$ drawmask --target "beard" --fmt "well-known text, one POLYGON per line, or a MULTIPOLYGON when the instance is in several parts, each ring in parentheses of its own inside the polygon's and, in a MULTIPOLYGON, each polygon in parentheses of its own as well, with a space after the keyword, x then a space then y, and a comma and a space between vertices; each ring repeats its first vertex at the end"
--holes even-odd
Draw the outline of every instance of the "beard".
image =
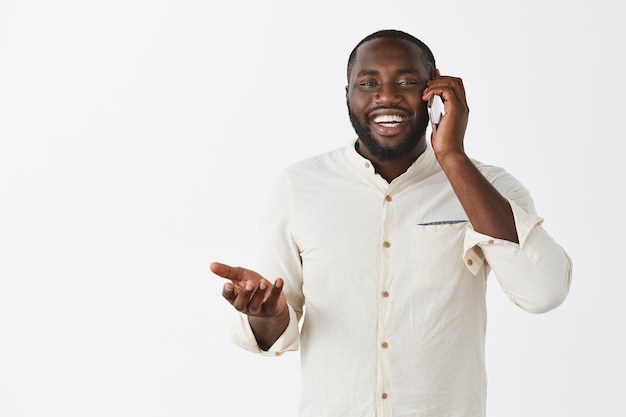
POLYGON ((397 144, 390 146, 384 146, 373 136, 370 125, 369 112, 364 115, 364 119, 362 122, 353 111, 348 103, 349 118, 354 129, 358 136, 359 140, 367 149, 373 157, 382 162, 399 160, 409 154, 417 146, 424 136, 428 123, 428 118, 426 114, 416 118, 412 114, 407 121, 409 125, 408 129, 404 137, 397 144))

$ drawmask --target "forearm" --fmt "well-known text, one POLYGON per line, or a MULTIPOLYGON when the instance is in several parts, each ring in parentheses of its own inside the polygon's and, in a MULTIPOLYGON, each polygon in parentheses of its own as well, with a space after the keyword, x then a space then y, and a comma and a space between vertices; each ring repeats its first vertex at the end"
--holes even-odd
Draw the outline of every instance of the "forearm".
POLYGON ((274 344, 287 328, 290 320, 289 312, 286 308, 279 316, 268 318, 248 316, 248 320, 251 328, 254 334, 258 344, 262 351, 266 351, 274 344))
POLYGON ((525 310, 534 313, 541 313, 552 310, 564 301, 569 290, 572 271, 572 262, 566 253, 542 227, 538 225, 525 237, 523 247, 506 245, 483 243, 479 245, 487 261, 510 300, 525 310))
POLYGON ((439 161, 473 228, 480 233, 496 238, 518 243, 518 237, 513 214, 509 203, 481 173, 465 153, 452 153, 444 156, 438 156, 439 161))

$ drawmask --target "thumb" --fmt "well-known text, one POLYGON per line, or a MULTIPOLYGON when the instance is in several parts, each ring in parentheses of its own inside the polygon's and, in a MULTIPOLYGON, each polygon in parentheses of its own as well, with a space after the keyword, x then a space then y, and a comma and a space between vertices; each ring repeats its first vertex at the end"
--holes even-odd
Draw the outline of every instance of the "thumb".
POLYGON ((232 267, 228 265, 217 262, 212 262, 210 265, 210 270, 215 274, 221 277, 226 279, 233 280, 237 278, 238 274, 238 267, 232 267))

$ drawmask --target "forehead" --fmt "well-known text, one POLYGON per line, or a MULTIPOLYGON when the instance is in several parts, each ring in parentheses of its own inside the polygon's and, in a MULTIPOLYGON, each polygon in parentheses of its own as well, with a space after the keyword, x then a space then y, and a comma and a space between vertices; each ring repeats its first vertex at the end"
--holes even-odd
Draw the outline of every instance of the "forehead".
POLYGON ((378 38, 366 42, 359 47, 355 56, 355 60, 352 74, 355 75, 362 71, 376 71, 400 69, 406 70, 411 69, 417 71, 426 79, 428 72, 423 61, 422 53, 418 46, 404 39, 388 38, 378 38))

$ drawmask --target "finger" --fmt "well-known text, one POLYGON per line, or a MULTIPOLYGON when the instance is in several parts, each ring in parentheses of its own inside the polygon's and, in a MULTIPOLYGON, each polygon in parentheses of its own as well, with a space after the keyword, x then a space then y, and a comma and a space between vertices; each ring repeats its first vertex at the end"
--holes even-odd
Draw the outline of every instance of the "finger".
POLYGON ((228 283, 223 286, 222 296, 233 305, 233 303, 237 295, 235 292, 235 289, 233 285, 229 283, 228 283))
POLYGON ((442 98, 444 105, 445 113, 452 113, 458 111, 456 110, 467 112, 468 110, 464 87, 461 79, 452 77, 443 77, 438 79, 430 85, 424 95, 424 100, 430 100, 434 95, 438 95, 442 98))
POLYGON ((460 90, 461 96, 464 102, 467 104, 466 93, 463 81, 461 78, 457 78, 459 79, 457 80, 460 90))
POLYGON ((280 278, 278 278, 275 283, 270 292, 264 304, 267 311, 275 311, 283 289, 284 281, 280 278))
POLYGON ((449 76, 441 76, 439 70, 436 70, 435 77, 427 82, 427 86, 424 90, 422 99, 426 101, 430 100, 434 95, 438 95, 442 97, 442 99, 447 100, 454 99, 455 90, 461 91, 456 84, 456 78, 449 76))
POLYGON ((267 292, 271 290, 272 286, 269 282, 265 280, 261 280, 256 291, 252 296, 249 302, 247 307, 251 315, 256 315, 262 311, 267 292))
POLYGON ((247 281, 239 292, 236 296, 232 304, 235 309, 241 312, 246 312, 247 314, 248 308, 248 304, 257 287, 252 281, 247 281))
POLYGON ((456 99, 460 102, 465 102, 465 91, 463 85, 462 79, 457 77, 449 77, 450 82, 447 85, 449 89, 453 94, 455 99, 456 99))
POLYGON ((239 280, 242 272, 242 268, 236 267, 232 267, 228 265, 216 262, 212 262, 210 266, 211 271, 215 274, 223 278, 228 279, 232 281, 239 280))
POLYGON ((428 87, 431 88, 443 87, 447 86, 454 87, 458 82, 462 78, 452 76, 444 75, 436 75, 435 77, 427 82, 428 87))
POLYGON ((444 101, 449 100, 455 100, 462 92, 458 85, 456 79, 449 77, 441 77, 434 80, 428 87, 426 92, 431 98, 433 95, 437 95, 441 96, 444 101))
POLYGON ((210 265, 210 270, 215 274, 221 277, 226 278, 228 277, 228 274, 231 268, 231 267, 225 264, 220 263, 216 262, 212 262, 210 265))

